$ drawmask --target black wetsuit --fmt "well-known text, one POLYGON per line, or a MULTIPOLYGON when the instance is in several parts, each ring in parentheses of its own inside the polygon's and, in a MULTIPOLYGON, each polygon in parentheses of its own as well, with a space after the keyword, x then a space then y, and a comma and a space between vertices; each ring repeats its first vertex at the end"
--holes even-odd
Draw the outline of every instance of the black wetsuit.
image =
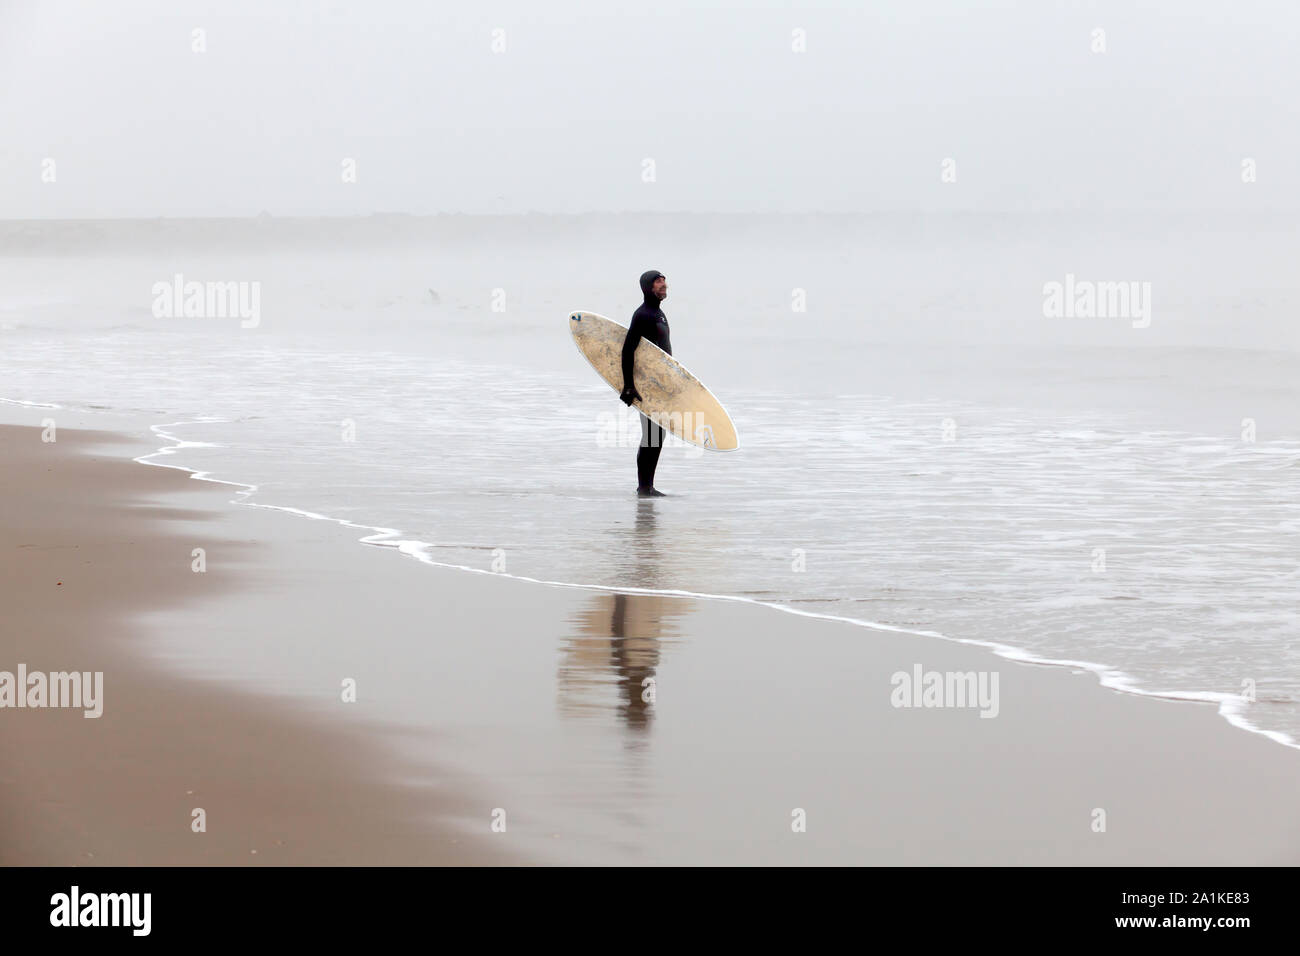
MULTIPOLYGON (((668 322, 653 291, 653 283, 663 275, 654 269, 641 275, 640 285, 645 300, 634 312, 622 351, 622 369, 625 390, 635 385, 633 377, 633 356, 641 339, 645 338, 671 355, 671 348, 668 322)), ((647 489, 653 487, 654 477, 664 438, 664 430, 641 414, 642 433, 641 444, 637 455, 638 487, 647 489)))

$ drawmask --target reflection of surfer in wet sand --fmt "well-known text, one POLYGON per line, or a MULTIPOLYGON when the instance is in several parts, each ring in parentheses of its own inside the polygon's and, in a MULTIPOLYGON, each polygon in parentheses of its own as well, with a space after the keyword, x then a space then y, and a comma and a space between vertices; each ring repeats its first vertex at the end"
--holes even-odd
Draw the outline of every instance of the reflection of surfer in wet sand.
MULTIPOLYGON (((641 339, 645 338, 671 355, 668 320, 659 305, 667 295, 666 277, 655 269, 641 274, 640 285, 643 295, 643 303, 634 312, 622 351, 622 368, 624 385, 620 398, 628 406, 643 398, 635 388, 633 357, 641 339)), ((637 457, 638 495, 645 497, 659 497, 664 495, 654 488, 654 477, 664 438, 664 429, 641 413, 642 438, 637 457)))
POLYGON ((655 693, 654 685, 664 646, 681 633, 676 619, 688 612, 690 606, 658 594, 593 594, 590 603, 573 618, 576 632, 562 644, 558 680, 561 713, 570 718, 608 713, 611 683, 617 686, 617 712, 629 730, 648 731, 652 725, 655 693))
POLYGON ((614 639, 611 645, 611 665, 618 675, 625 719, 630 727, 647 727, 650 717, 650 693, 647 689, 654 678, 655 669, 659 662, 659 642, 656 638, 629 636, 627 627, 628 595, 617 593, 609 632, 614 639))

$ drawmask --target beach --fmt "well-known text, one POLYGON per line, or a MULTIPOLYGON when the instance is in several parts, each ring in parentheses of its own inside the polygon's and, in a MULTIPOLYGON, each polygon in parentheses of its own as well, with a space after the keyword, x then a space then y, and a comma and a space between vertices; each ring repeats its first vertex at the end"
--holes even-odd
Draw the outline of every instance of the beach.
MULTIPOLYGON (((393 546, 366 546, 354 527, 249 505, 234 487, 136 461, 164 444, 146 429, 88 430, 85 415, 7 405, 0 437, 5 463, 1 530, 6 614, 0 670, 103 672, 101 717, 72 708, 0 708, 0 792, 5 800, 0 862, 7 865, 587 864, 1292 865, 1300 861, 1300 752, 1230 725, 1211 703, 1163 700, 1109 690, 1083 669, 1019 664, 977 646, 782 611, 759 603, 610 588, 547 585, 498 574, 432 566, 393 546), (973 698, 927 697, 920 687, 932 675, 972 675, 973 698), (55 442, 41 440, 50 416, 59 422, 55 442)), ((619 503, 647 542, 667 501, 619 503)))
POLYGON ((1030 660, 1081 662, 1117 688, 1228 703, 1251 680, 1258 704, 1231 714, 1260 731, 1300 741, 1300 645, 1294 640, 1300 512, 1293 493, 1300 452, 1295 290, 1274 280, 1296 242, 1287 217, 1000 215, 756 216, 595 214, 583 216, 447 216, 6 222, 0 225, 0 331, 6 348, 4 400, 53 404, 97 429, 127 428, 176 451, 160 459, 258 490, 249 501, 353 522, 358 539, 392 530, 420 560, 516 577, 615 589, 726 595, 1011 650, 1030 660), (674 504, 646 512, 634 506, 639 421, 573 346, 568 310, 584 307, 625 325, 639 298, 637 273, 655 263, 674 279, 667 305, 675 354, 725 406, 741 434, 741 449, 719 455, 669 440, 656 480, 674 504), (1044 286, 1070 277, 1150 276, 1154 313, 1146 320, 1044 316, 1044 286), (215 292, 234 281, 238 296, 201 315, 174 309, 177 275, 215 292), (674 262, 642 261, 646 229, 674 262), (790 286, 813 292, 806 313, 791 310, 790 286), (507 290, 498 312, 488 292, 507 290))
MULTIPOLYGON (((285 598, 280 620, 293 617, 292 595, 270 571, 265 544, 231 515, 220 486, 191 481, 182 472, 136 464, 125 454, 136 442, 108 432, 61 430, 44 443, 41 428, 4 426, 3 565, 5 618, 2 670, 103 673, 102 715, 88 718, 82 709, 4 708, 0 778, 6 824, 0 832, 0 864, 28 866, 485 863, 506 860, 504 849, 427 824, 458 807, 453 795, 402 783, 386 758, 384 743, 326 708, 286 707, 283 700, 169 672, 161 661, 141 653, 138 618, 161 608, 185 609, 185 621, 205 640, 220 641, 226 629, 248 623, 221 613, 219 607, 232 592, 269 585, 285 598), (203 574, 192 571, 191 548, 205 546, 226 556, 203 574), (205 811, 206 832, 193 831, 195 808, 205 811)), ((322 583, 297 582, 300 598, 322 583)), ((273 619, 262 622, 264 637, 278 627, 273 619)))

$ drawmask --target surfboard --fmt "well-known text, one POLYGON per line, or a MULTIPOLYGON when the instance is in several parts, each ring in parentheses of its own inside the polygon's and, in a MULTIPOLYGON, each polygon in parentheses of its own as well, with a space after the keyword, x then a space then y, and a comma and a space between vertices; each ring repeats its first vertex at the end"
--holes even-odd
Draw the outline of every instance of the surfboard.
MULTIPOLYGON (((653 421, 682 441, 714 451, 730 451, 739 448, 738 433, 727 411, 712 393, 683 365, 651 342, 642 339, 638 344, 633 360, 635 386, 643 399, 632 404, 653 421)), ((601 378, 619 394, 622 390, 622 350, 628 328, 592 312, 576 311, 569 315, 570 332, 578 349, 601 378)))

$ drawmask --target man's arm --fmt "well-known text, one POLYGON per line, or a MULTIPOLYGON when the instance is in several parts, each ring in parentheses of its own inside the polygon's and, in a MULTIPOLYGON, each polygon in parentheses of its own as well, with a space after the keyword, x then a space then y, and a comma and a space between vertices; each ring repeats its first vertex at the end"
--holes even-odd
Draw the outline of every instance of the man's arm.
POLYGON ((634 379, 634 354, 641 340, 644 336, 644 321, 640 316, 634 315, 622 349, 621 360, 624 387, 620 397, 629 407, 635 399, 640 401, 641 397, 635 388, 634 379))

